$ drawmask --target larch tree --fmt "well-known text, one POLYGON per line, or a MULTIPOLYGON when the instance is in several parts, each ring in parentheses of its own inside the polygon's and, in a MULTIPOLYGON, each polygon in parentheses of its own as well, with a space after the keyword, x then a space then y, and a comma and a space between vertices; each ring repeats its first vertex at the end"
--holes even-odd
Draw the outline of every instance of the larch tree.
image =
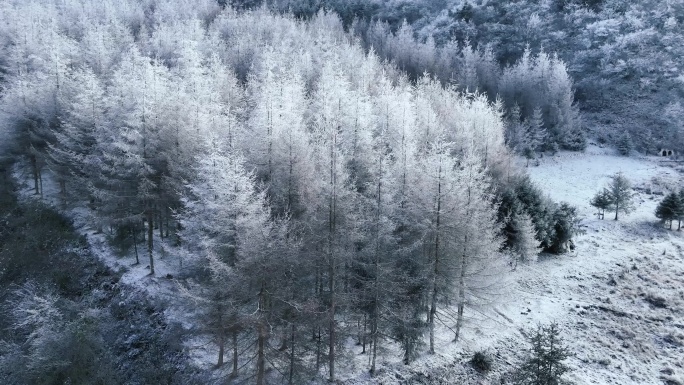
POLYGON ((211 272, 210 292, 205 301, 209 306, 209 324, 219 347, 218 365, 222 364, 228 333, 233 334, 233 373, 237 376, 237 332, 250 328, 256 337, 256 350, 255 374, 258 385, 265 382, 267 347, 270 336, 269 326, 277 322, 276 309, 283 304, 276 299, 283 282, 279 279, 284 268, 282 258, 287 255, 282 228, 277 222, 271 221, 265 194, 255 189, 256 181, 253 175, 245 171, 242 158, 226 150, 224 142, 215 137, 212 145, 213 149, 199 159, 195 178, 184 201, 183 225, 186 243, 200 254, 201 261, 211 272))
POLYGON ((435 353, 435 330, 438 314, 438 306, 445 298, 451 294, 456 281, 456 273, 458 269, 458 262, 454 256, 456 246, 452 230, 460 220, 458 217, 459 199, 456 194, 457 184, 455 171, 456 165, 454 160, 450 155, 451 148, 448 143, 440 142, 434 142, 420 158, 418 180, 413 182, 413 192, 412 202, 416 219, 423 218, 421 225, 423 244, 423 258, 429 269, 427 278, 429 283, 427 295, 429 299, 428 311, 429 339, 429 349, 431 353, 435 353))
POLYGON ((154 275, 153 240, 153 232, 157 212, 161 203, 159 199, 164 192, 161 184, 168 171, 162 144, 168 127, 161 125, 161 118, 164 114, 163 100, 162 96, 167 92, 167 72, 161 67, 151 64, 133 48, 130 56, 124 61, 113 75, 112 85, 108 89, 108 96, 106 102, 110 107, 105 115, 108 126, 100 131, 97 139, 98 147, 96 156, 98 160, 93 189, 95 194, 96 208, 103 218, 109 220, 111 224, 119 224, 135 220, 145 221, 147 225, 147 249, 149 260, 150 275, 154 275))
MULTIPOLYGON (((325 375, 336 381, 349 336, 358 336, 372 372, 377 373, 387 341, 398 340, 406 364, 418 356, 430 330, 430 350, 434 352, 438 324, 462 330, 473 307, 482 305, 496 281, 500 256, 490 178, 497 178, 505 155, 500 101, 474 92, 477 87, 495 91, 500 80, 491 50, 470 48, 462 52, 454 42, 441 55, 432 38, 418 42, 407 22, 395 33, 380 21, 365 32, 374 45, 365 47, 348 33, 337 15, 323 10, 308 20, 272 14, 265 8, 239 14, 228 6, 223 10, 212 0, 200 0, 190 5, 152 0, 144 6, 130 0, 117 7, 112 1, 51 3, 32 1, 0 5, 12 15, 0 31, 3 78, 1 127, 26 161, 19 164, 34 181, 36 193, 40 193, 41 172, 53 172, 72 204, 87 211, 97 229, 120 235, 128 231, 146 238, 150 273, 155 273, 156 250, 171 250, 189 263, 182 272, 197 283, 186 286, 188 297, 198 305, 203 333, 217 345, 219 366, 231 361, 235 379, 263 384, 279 376, 290 385, 325 375), (460 76, 469 82, 467 94, 450 82, 460 76), (461 73, 451 68, 461 62, 469 63, 461 73), (384 62, 375 50, 396 63, 384 62), (163 241, 178 234, 177 242, 163 241)), ((528 51, 525 65, 508 68, 505 78, 530 89, 535 62, 528 51)), ((521 95, 504 95, 521 99, 522 116, 529 117, 535 104, 521 95)), ((518 244, 532 254, 536 247, 527 237, 518 244)), ((543 106, 543 119, 552 115, 547 104, 543 106)))
POLYGON ((610 193, 615 211, 615 220, 618 220, 618 216, 620 212, 627 214, 631 212, 634 209, 632 197, 633 198, 632 188, 630 182, 620 171, 611 177, 611 182, 609 183, 608 190, 610 193))
POLYGON ((104 88, 93 72, 86 68, 67 75, 68 87, 72 88, 73 98, 65 107, 64 112, 60 118, 62 122, 54 134, 55 140, 49 149, 50 165, 57 177, 64 201, 87 197, 90 193, 88 186, 91 182, 90 178, 93 174, 92 166, 95 162, 94 152, 97 147, 98 130, 102 130, 105 126, 104 115, 104 88))
POLYGON ((340 266, 347 257, 345 243, 347 239, 344 233, 345 218, 349 210, 354 193, 350 190, 349 174, 346 168, 346 155, 343 139, 353 125, 353 116, 350 112, 353 98, 347 82, 340 70, 333 65, 329 64, 322 69, 321 77, 311 107, 313 112, 311 122, 316 161, 316 173, 319 177, 317 182, 318 195, 316 211, 319 223, 323 226, 325 236, 322 240, 325 246, 322 251, 325 256, 320 274, 318 296, 324 296, 327 310, 328 350, 328 365, 330 381, 335 379, 335 355, 337 325, 336 316, 340 304, 338 279, 340 266), (322 292, 323 276, 327 282, 327 292, 322 292))
POLYGON ((463 155, 458 161, 458 194, 462 200, 460 209, 461 219, 452 230, 456 235, 457 251, 459 260, 457 288, 457 311, 454 341, 458 340, 464 321, 465 305, 477 306, 476 299, 486 300, 492 288, 496 286, 501 274, 501 260, 498 253, 503 239, 499 238, 500 227, 496 220, 496 207, 493 203, 493 196, 489 191, 491 184, 490 180, 483 165, 483 161, 471 151, 463 155))

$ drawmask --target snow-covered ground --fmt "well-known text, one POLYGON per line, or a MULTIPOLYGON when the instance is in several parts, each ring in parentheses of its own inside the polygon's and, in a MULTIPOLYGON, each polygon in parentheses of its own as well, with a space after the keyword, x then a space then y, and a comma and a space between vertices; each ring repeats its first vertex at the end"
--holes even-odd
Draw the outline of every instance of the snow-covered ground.
MULTIPOLYGON (((372 380, 367 373, 367 355, 362 355, 350 340, 350 357, 340 362, 340 377, 348 384, 375 383, 408 383, 443 384, 460 383, 487 384, 499 383, 503 373, 513 368, 527 344, 523 333, 536 327, 539 323, 558 322, 565 340, 575 356, 568 361, 573 371, 566 377, 578 384, 684 384, 684 260, 682 232, 663 229, 654 216, 655 207, 667 191, 682 188, 682 165, 656 157, 620 157, 610 150, 591 145, 585 153, 564 153, 541 159, 539 165, 528 169, 533 180, 556 201, 566 201, 578 207, 586 233, 575 238, 576 249, 570 254, 540 257, 539 262, 522 265, 508 277, 494 306, 482 313, 467 308, 468 323, 460 342, 452 343, 453 333, 445 326, 439 330, 435 355, 424 354, 414 363, 407 367, 402 364, 397 348, 391 344, 385 344, 378 362, 381 369, 372 380), (631 180, 635 189, 635 211, 616 222, 608 212, 605 220, 598 220, 588 200, 620 170, 631 180), (467 364, 473 353, 485 349, 494 359, 495 369, 487 375, 476 374, 467 364)), ((139 249, 141 264, 133 266, 133 256, 118 257, 108 246, 105 236, 87 227, 83 212, 72 212, 76 224, 87 235, 94 252, 115 268, 125 270, 122 280, 172 303, 178 295, 178 287, 170 278, 178 274, 180 259, 173 249, 159 241, 157 255, 166 249, 166 256, 155 259, 156 278, 148 276, 146 254, 139 249)), ((215 358, 215 348, 202 339, 194 339, 189 345, 200 365, 208 369, 215 358)), ((179 307, 169 306, 169 316, 191 326, 179 307)), ((55 185, 47 177, 44 185, 46 193, 57 205, 55 185)), ((15 173, 18 179, 28 181, 24 185, 24 197, 31 194, 30 178, 15 173)))
POLYGON ((665 193, 683 188, 681 164, 656 157, 620 157, 609 151, 592 145, 585 154, 567 153, 542 160, 540 166, 529 169, 533 180, 555 200, 566 201, 578 207, 587 233, 576 238, 576 251, 571 255, 549 258, 530 267, 518 280, 519 305, 528 304, 531 313, 516 320, 524 326, 553 319, 560 323, 565 337, 576 356, 571 363, 574 370, 568 377, 580 384, 643 384, 684 383, 684 255, 681 250, 684 243, 681 232, 664 229, 654 216, 656 206, 665 193), (610 176, 620 171, 631 180, 635 189, 635 211, 615 222, 609 212, 604 220, 598 220, 588 202, 597 191, 608 183, 610 176))

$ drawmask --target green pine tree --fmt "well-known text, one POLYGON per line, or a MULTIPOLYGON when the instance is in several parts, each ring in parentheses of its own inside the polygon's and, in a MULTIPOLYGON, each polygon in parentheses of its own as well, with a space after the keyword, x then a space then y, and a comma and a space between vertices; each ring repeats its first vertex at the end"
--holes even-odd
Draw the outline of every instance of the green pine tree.
POLYGON ((591 205, 599 210, 598 215, 599 219, 604 219, 606 209, 610 209, 614 204, 613 199, 609 191, 605 188, 595 195, 590 202, 591 205))
POLYGON ((631 137, 630 133, 625 131, 618 137, 616 145, 619 153, 624 156, 628 156, 634 148, 634 144, 631 137))
POLYGON ((678 207, 676 218, 678 221, 678 227, 677 231, 681 229, 681 223, 683 219, 684 221, 684 189, 683 189, 677 194, 679 206, 678 207))
POLYGON ((532 346, 529 353, 529 357, 524 361, 515 374, 513 382, 517 385, 557 385, 567 383, 561 377, 571 369, 562 362, 572 355, 568 348, 564 345, 563 340, 559 337, 560 333, 557 323, 552 323, 546 327, 539 325, 534 334, 529 339, 532 346))
POLYGON ((670 193, 659 203, 656 209, 655 214, 656 217, 667 223, 669 222, 669 228, 672 229, 672 224, 674 220, 679 220, 678 231, 681 227, 681 220, 683 215, 684 207, 680 194, 674 193, 670 193))

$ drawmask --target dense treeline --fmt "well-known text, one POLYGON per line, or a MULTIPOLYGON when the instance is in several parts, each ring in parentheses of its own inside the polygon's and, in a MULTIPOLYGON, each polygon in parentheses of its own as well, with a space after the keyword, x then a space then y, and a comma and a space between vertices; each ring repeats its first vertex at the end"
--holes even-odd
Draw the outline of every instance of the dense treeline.
MULTIPOLYGON (((584 129, 578 108, 574 101, 574 85, 564 61, 554 54, 549 54, 535 44, 535 52, 527 45, 513 55, 507 55, 494 37, 488 42, 487 36, 473 35, 471 30, 456 30, 446 37, 442 25, 419 27, 448 6, 447 2, 362 2, 343 0, 317 2, 271 2, 268 6, 279 11, 292 11, 304 17, 310 17, 323 8, 336 10, 346 23, 346 27, 360 39, 367 50, 371 49, 381 57, 390 60, 414 80, 428 72, 445 84, 451 84, 461 91, 482 92, 493 102, 501 99, 507 124, 506 139, 510 148, 531 159, 541 152, 555 152, 559 149, 583 150, 586 145, 584 129), (411 25, 412 20, 417 28, 411 25)), ((236 1, 237 6, 254 7, 258 3, 236 1)), ((468 18, 466 11, 451 15, 455 18, 468 18)))
POLYGON ((567 64, 568 72, 575 81, 577 104, 581 108, 586 130, 599 140, 617 144, 628 133, 638 150, 653 151, 661 146, 678 148, 684 145, 681 118, 682 112, 681 61, 684 36, 681 26, 684 21, 684 7, 681 2, 662 0, 627 2, 616 0, 559 0, 536 2, 526 0, 485 2, 455 0, 450 2, 445 8, 416 22, 422 36, 433 35, 436 41, 455 38, 459 40, 469 39, 474 44, 493 44, 497 59, 503 63, 512 63, 523 54, 528 45, 535 50, 552 50, 567 64))
POLYGON ((512 168, 504 140, 501 103, 491 103, 485 95, 463 92, 428 75, 412 79, 396 67, 384 63, 345 32, 339 17, 321 12, 305 23, 262 10, 240 13, 208 0, 187 5, 179 1, 115 2, 5 2, 0 7, 8 22, 1 34, 5 83, 1 103, 3 135, 33 180, 34 193, 43 196, 45 183, 54 181, 63 208, 86 208, 93 227, 133 242, 146 242, 146 261, 153 276, 161 246, 178 256, 188 279, 184 292, 198 305, 198 321, 218 346, 218 365, 230 360, 234 377, 259 383, 276 374, 291 384, 311 375, 325 375, 333 380, 348 340, 355 339, 369 355, 369 369, 375 372, 378 350, 391 341, 398 343, 408 364, 424 347, 434 353, 436 324, 452 328, 456 340, 467 319, 466 306, 476 306, 490 300, 507 262, 501 252, 504 243, 527 259, 541 247, 561 252, 574 230, 574 212, 565 205, 554 205, 512 168), (516 191, 504 202, 503 191, 516 191))
MULTIPOLYGON (((681 119, 683 105, 681 62, 684 34, 680 26, 684 21, 684 6, 679 2, 667 0, 628 2, 618 0, 480 1, 471 0, 417 1, 369 1, 345 0, 294 1, 273 1, 278 10, 293 9, 303 16, 314 14, 321 7, 336 10, 350 26, 354 19, 386 22, 393 31, 404 29, 402 22, 406 20, 419 40, 428 46, 445 47, 458 42, 463 46, 471 45, 484 53, 488 50, 500 66, 513 66, 531 48, 533 52, 553 51, 566 63, 567 71, 575 81, 574 93, 583 117, 582 128, 599 140, 619 144, 627 134, 639 150, 653 151, 660 147, 681 147, 684 143, 681 119)), ((553 128, 553 121, 548 121, 547 129, 553 128)), ((233 3, 244 4, 242 0, 233 3)))

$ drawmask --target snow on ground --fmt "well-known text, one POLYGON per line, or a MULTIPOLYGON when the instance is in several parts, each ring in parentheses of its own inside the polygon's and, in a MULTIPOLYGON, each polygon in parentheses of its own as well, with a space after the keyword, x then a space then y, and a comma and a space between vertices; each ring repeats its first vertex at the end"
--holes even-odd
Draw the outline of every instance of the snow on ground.
MULTIPOLYGON (((682 165, 655 157, 620 157, 610 150, 591 145, 585 153, 564 153, 541 159, 538 166, 530 166, 528 170, 533 180, 556 201, 566 201, 578 207, 586 233, 575 238, 576 249, 573 253, 557 256, 543 256, 535 263, 518 266, 503 284, 495 305, 481 314, 468 307, 466 328, 458 344, 452 342, 453 334, 446 326, 438 329, 436 355, 424 354, 408 367, 402 364, 398 346, 384 342, 378 362, 380 369, 375 377, 368 376, 368 355, 359 354, 361 348, 348 341, 349 355, 338 363, 340 376, 347 384, 377 383, 470 384, 494 384, 520 360, 522 350, 528 347, 523 333, 551 321, 558 322, 563 336, 575 356, 568 361, 573 371, 566 377, 578 384, 684 384, 684 240, 681 232, 667 230, 659 224, 653 214, 664 193, 682 187, 682 165), (598 220, 588 200, 620 170, 635 186, 635 211, 616 222, 608 212, 605 220, 598 220), (486 350, 494 359, 495 369, 488 375, 477 374, 467 363, 477 350, 486 350)), ((157 242, 155 265, 156 277, 149 277, 145 250, 139 249, 141 263, 135 266, 133 255, 117 256, 106 241, 106 236, 87 226, 87 211, 73 211, 71 215, 80 231, 87 236, 94 252, 113 267, 125 271, 122 280, 167 301, 171 305, 179 294, 177 284, 170 278, 179 272, 180 257, 165 243, 157 242)), ((209 368, 216 355, 215 346, 198 336, 187 344, 200 367, 209 368)), ((169 305, 168 316, 191 328, 191 322, 184 308, 169 305)), ((44 184, 46 199, 58 206, 56 185, 47 176, 44 184)), ((32 195, 32 184, 30 178, 17 172, 15 176, 24 182, 22 191, 24 198, 32 195)))
POLYGON ((681 165, 655 157, 622 157, 592 145, 585 154, 567 153, 542 160, 540 165, 529 170, 532 179, 555 200, 562 200, 578 206, 587 233, 576 238, 576 251, 571 256, 551 257, 537 264, 519 278, 521 298, 526 297, 532 313, 539 312, 539 316, 526 316, 532 323, 551 318, 561 323, 565 337, 576 356, 571 363, 575 370, 567 377, 581 384, 641 384, 684 383, 684 255, 682 251, 684 241, 680 232, 664 229, 654 216, 655 208, 666 192, 682 188, 681 165), (605 220, 598 220, 588 202, 595 193, 609 182, 610 176, 620 171, 633 182, 636 211, 615 221, 608 212, 605 220))

